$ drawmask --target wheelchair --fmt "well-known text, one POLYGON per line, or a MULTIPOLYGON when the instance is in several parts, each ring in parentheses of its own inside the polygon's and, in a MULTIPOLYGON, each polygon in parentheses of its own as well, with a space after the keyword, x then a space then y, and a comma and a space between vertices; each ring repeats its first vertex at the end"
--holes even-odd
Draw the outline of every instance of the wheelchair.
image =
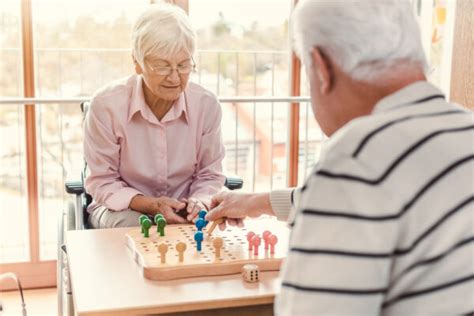
MULTIPOLYGON (((61 211, 58 217, 58 239, 57 268, 57 282, 58 304, 58 315, 62 316, 65 310, 68 315, 74 315, 74 311, 71 286, 67 260, 67 249, 65 243, 65 232, 71 230, 78 230, 89 229, 88 220, 89 214, 87 210, 88 205, 92 202, 92 198, 85 190, 84 184, 86 172, 86 165, 82 171, 79 179, 65 182, 65 191, 74 196, 74 201, 69 200, 64 210, 61 211)), ((235 190, 243 188, 243 179, 236 177, 226 177, 224 186, 230 190, 235 190)), ((81 104, 81 108, 84 118, 87 114, 88 104, 89 103, 85 102, 81 104)))

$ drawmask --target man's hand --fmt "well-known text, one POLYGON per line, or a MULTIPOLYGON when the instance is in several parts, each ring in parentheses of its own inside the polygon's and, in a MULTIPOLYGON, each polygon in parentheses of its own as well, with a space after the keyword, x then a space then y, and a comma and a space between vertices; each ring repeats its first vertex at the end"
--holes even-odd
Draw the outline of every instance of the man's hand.
POLYGON ((205 209, 203 210, 207 210, 207 208, 204 203, 203 204, 200 200, 193 198, 189 198, 187 201, 187 211, 188 215, 187 216, 187 220, 191 222, 195 222, 197 219, 198 214, 200 210, 205 209))
POLYGON ((232 226, 243 226, 243 219, 246 217, 257 217, 263 214, 274 215, 269 199, 269 193, 247 194, 228 192, 221 192, 213 197, 211 203, 211 209, 206 216, 206 220, 213 221, 219 218, 224 218, 227 220, 218 226, 221 230, 225 229, 226 223, 232 226))

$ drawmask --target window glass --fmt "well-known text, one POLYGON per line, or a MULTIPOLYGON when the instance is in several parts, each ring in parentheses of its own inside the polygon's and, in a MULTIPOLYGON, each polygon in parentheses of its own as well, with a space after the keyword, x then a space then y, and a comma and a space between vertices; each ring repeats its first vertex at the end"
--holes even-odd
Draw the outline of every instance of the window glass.
MULTIPOLYGON (((198 35, 198 49, 196 60, 198 67, 193 80, 220 96, 288 96, 289 60, 288 21, 291 10, 291 0, 228 0, 224 1, 210 0, 189 0, 189 15, 198 35)), ((282 187, 286 186, 287 160, 288 102, 273 103, 265 102, 254 103, 232 102, 222 102, 223 122, 222 128, 226 150, 225 167, 227 173, 235 173, 244 179, 244 191, 264 191, 274 187, 282 187)))
MULTIPOLYGON (((0 232, 0 263, 28 261, 29 257, 28 216, 27 207, 25 137, 24 133, 25 129, 23 105, 12 105, 0 104, 0 232)), ((23 95, 21 41, 20 0, 2 0, 0 7, 0 74, 0 97, 19 97, 23 95)))
MULTIPOLYGON (((33 2, 33 17, 35 66, 37 95, 45 97, 89 97, 100 87, 134 72, 131 56, 131 30, 136 17, 149 5, 149 1, 120 0, 116 1, 109 0, 101 1, 85 0, 78 1, 38 0, 33 2)), ((64 192, 64 180, 73 178, 80 179, 80 171, 83 165, 82 142, 82 115, 78 103, 61 103, 59 104, 42 104, 37 106, 38 168, 40 215, 40 253, 43 260, 55 258, 56 254, 56 217, 59 210, 65 207, 66 201, 72 198, 64 192)))

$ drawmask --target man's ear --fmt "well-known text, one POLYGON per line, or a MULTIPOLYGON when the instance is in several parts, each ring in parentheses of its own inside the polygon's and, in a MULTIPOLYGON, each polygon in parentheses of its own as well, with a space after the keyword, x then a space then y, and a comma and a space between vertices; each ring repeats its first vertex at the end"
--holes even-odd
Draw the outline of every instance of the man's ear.
POLYGON ((132 54, 132 57, 133 61, 136 74, 137 74, 139 75, 143 73, 143 70, 139 63, 138 63, 136 59, 132 54))
POLYGON ((321 94, 326 94, 330 91, 332 87, 331 72, 329 61, 324 55, 319 48, 315 47, 311 52, 311 56, 312 62, 313 72, 317 76, 320 83, 320 90, 321 94))

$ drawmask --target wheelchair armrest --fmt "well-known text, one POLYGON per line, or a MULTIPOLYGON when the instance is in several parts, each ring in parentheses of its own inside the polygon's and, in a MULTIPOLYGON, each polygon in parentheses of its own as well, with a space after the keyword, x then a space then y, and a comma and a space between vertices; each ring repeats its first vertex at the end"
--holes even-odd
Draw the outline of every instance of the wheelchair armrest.
POLYGON ((79 180, 75 180, 77 181, 66 181, 65 184, 65 189, 67 193, 72 194, 79 195, 85 192, 83 183, 79 180))
POLYGON ((230 190, 232 190, 241 189, 243 186, 243 179, 235 176, 236 177, 227 177, 224 185, 230 190))
MULTIPOLYGON (((67 193, 72 194, 79 195, 84 193, 85 191, 82 181, 75 180, 77 181, 66 181, 65 184, 65 189, 67 193)), ((240 189, 243 187, 243 179, 239 177, 227 177, 224 184, 229 190, 233 190, 240 189)))

